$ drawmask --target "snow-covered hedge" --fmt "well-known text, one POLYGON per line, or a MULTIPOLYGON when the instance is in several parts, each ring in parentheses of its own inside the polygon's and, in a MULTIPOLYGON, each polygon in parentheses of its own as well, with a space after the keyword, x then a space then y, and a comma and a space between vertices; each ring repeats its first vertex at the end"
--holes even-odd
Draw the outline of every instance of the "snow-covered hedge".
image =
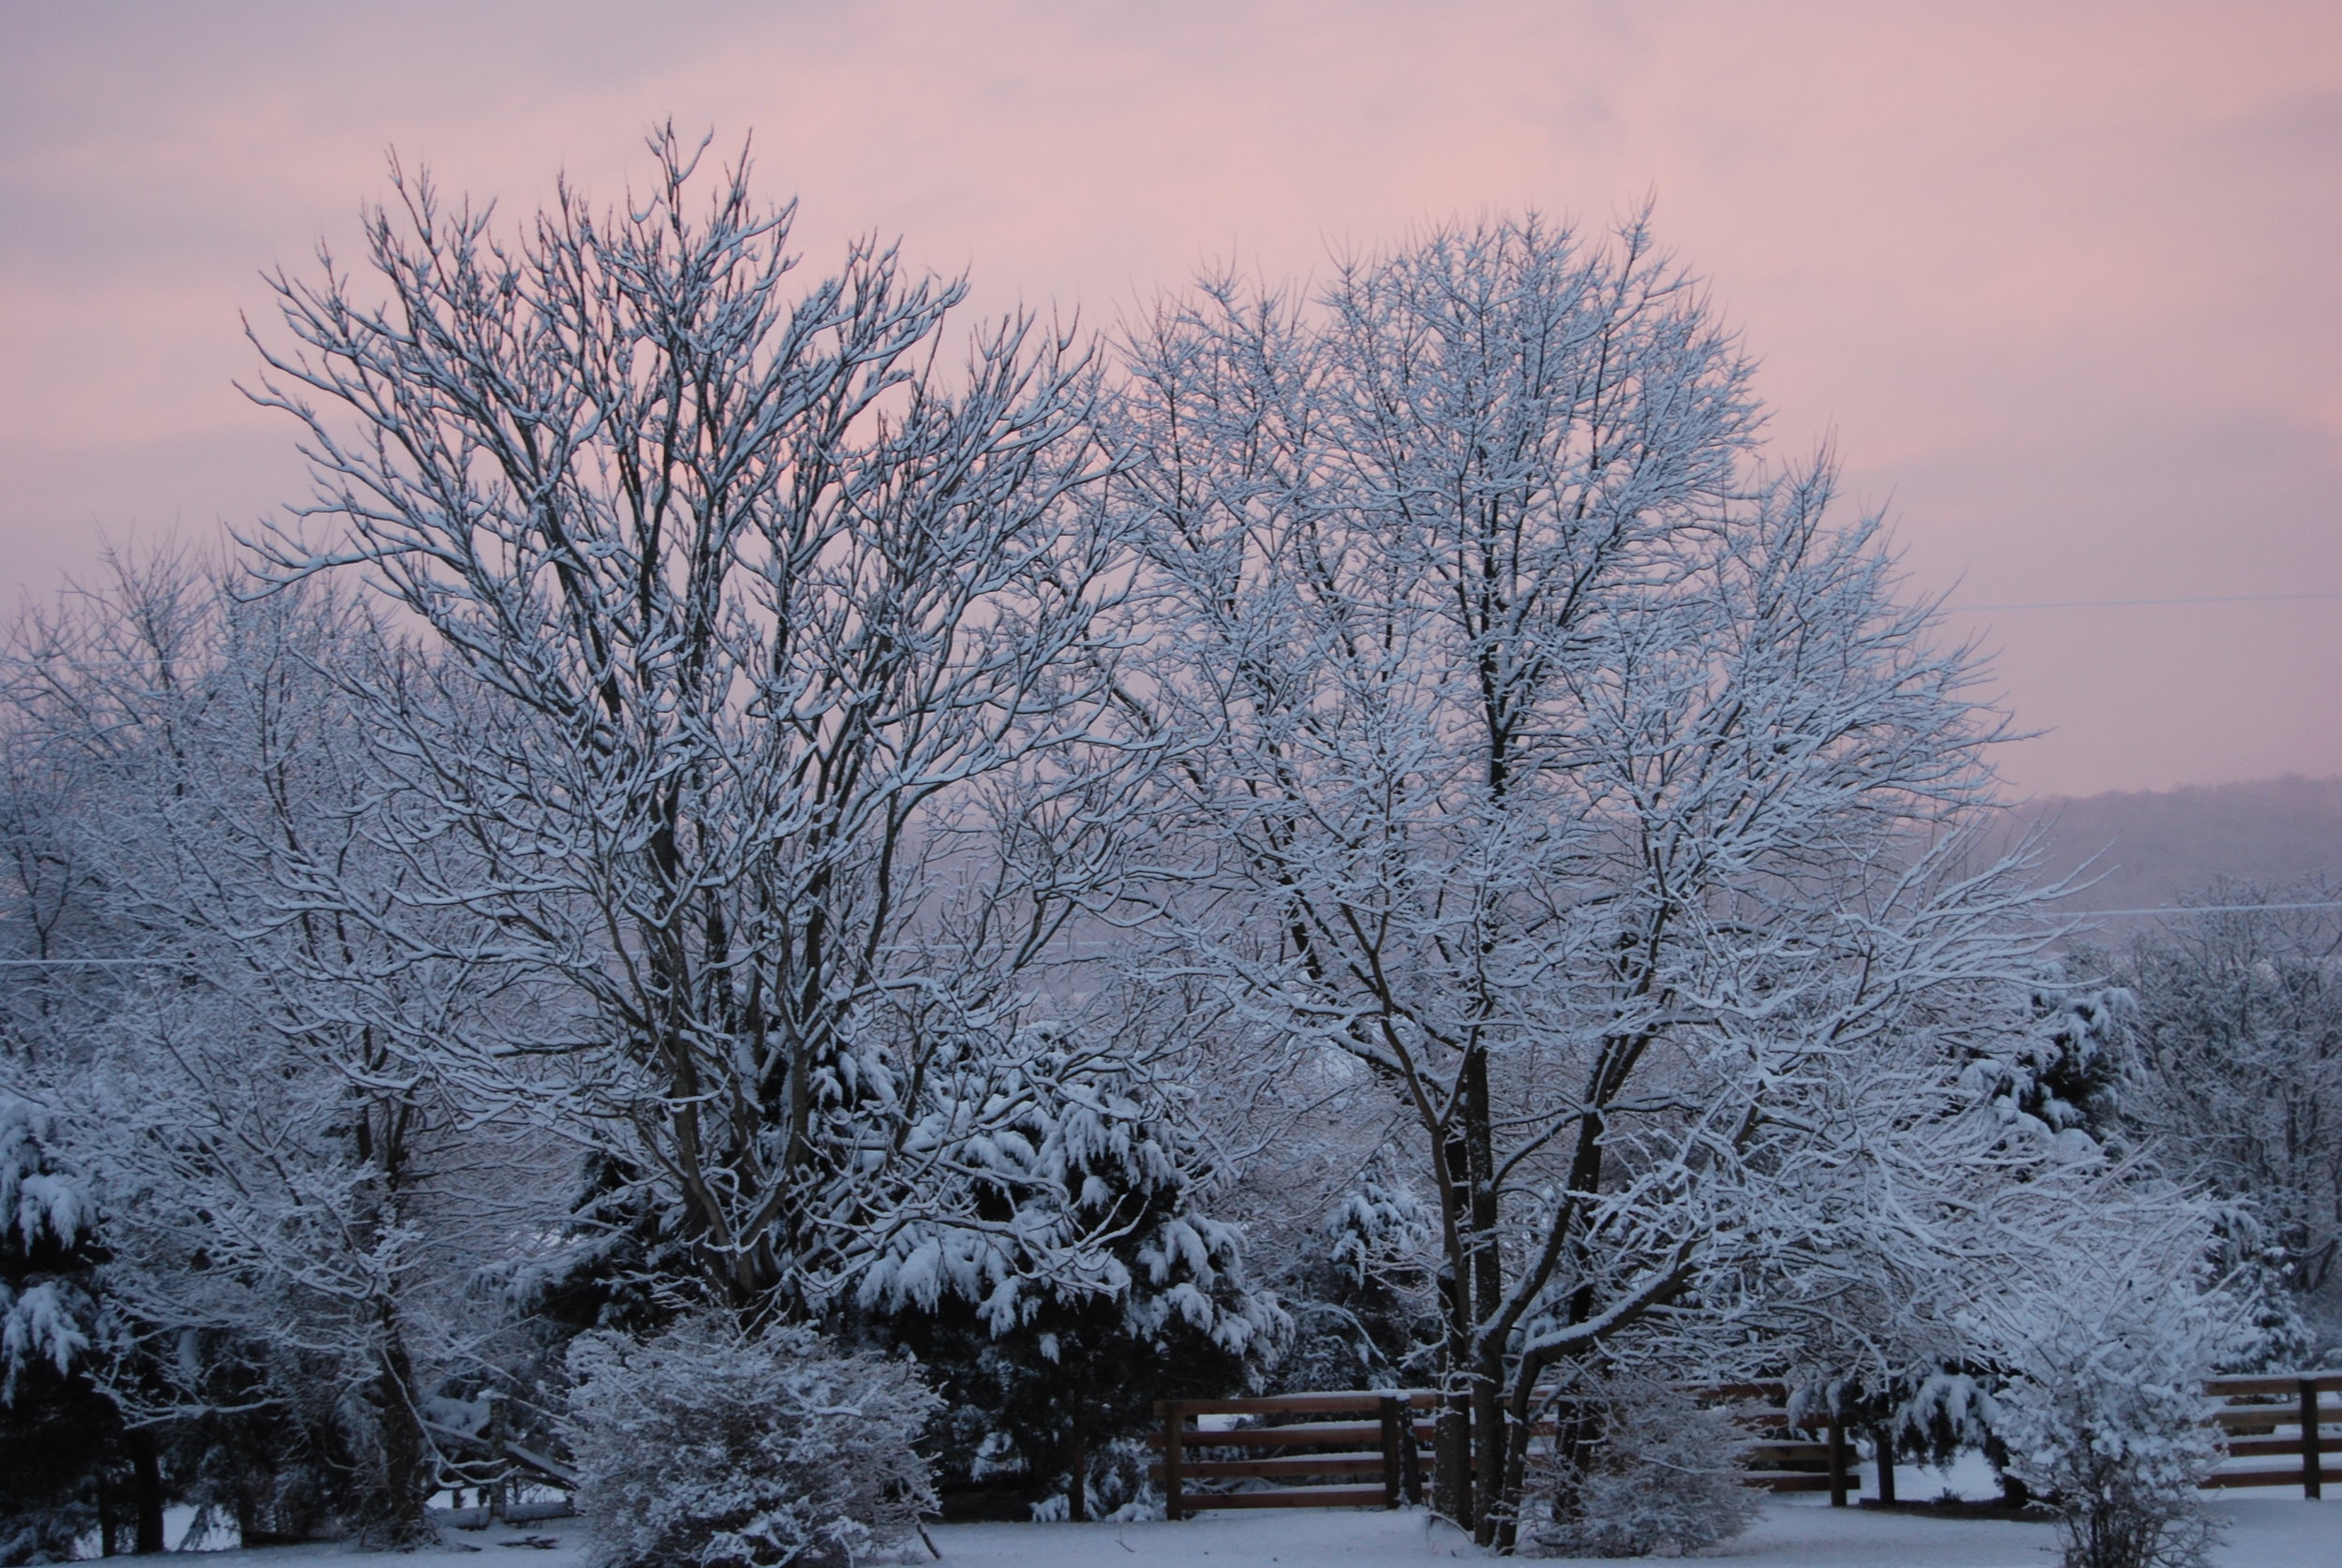
POLYGON ((912 1447, 939 1406, 912 1362, 865 1353, 842 1353, 808 1328, 782 1326, 750 1337, 726 1315, 703 1313, 644 1343, 603 1332, 582 1336, 570 1354, 578 1383, 571 1397, 568 1436, 581 1478, 579 1501, 609 1568, 818 1568, 869 1561, 872 1554, 900 1546, 933 1502, 928 1462, 912 1447))

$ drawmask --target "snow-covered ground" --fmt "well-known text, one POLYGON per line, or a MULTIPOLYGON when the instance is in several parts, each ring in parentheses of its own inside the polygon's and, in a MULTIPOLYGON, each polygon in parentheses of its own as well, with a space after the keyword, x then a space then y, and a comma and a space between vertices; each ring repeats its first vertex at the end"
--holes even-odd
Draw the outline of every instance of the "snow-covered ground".
MULTIPOLYGON (((1460 1533, 1420 1513, 1296 1512, 1212 1513, 1178 1523, 1017 1526, 1003 1524, 929 1527, 946 1568, 1367 1568, 1480 1555, 1460 1533)), ((1826 1501, 1773 1501, 1754 1531, 1712 1555, 1720 1561, 1781 1568, 2052 1568, 2056 1534, 2048 1525, 1974 1519, 1937 1518, 1864 1509, 1831 1509, 1826 1501)), ((2212 1505, 2227 1523, 2227 1540, 2214 1560, 2224 1568, 2342 1568, 2342 1502, 2326 1504, 2292 1498, 2222 1499, 2212 1505)))
MULTIPOLYGON (((1481 1556, 1460 1534, 1417 1512, 1220 1512, 1175 1524, 969 1524, 928 1527, 945 1568, 1375 1568, 1481 1556)), ((1752 1532, 1712 1555, 1720 1561, 1777 1568, 2052 1568, 2055 1532, 2045 1525, 1831 1509, 1819 1499, 1775 1500, 1752 1532)), ((391 1568, 587 1568, 590 1542, 578 1519, 472 1531, 449 1530, 444 1546, 381 1558, 341 1546, 286 1546, 206 1554, 203 1568, 362 1568, 371 1561, 391 1568)), ((2214 1560, 2224 1568, 2342 1568, 2342 1504, 2271 1496, 2220 1499, 2212 1505, 2227 1523, 2227 1539, 2214 1560)))

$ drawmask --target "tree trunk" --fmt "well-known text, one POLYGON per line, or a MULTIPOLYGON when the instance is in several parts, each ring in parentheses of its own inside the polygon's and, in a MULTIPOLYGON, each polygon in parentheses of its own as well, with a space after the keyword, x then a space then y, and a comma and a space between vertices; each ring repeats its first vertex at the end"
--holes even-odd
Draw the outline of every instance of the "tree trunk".
POLYGON ((383 1342, 377 1388, 380 1444, 383 1457, 383 1523, 392 1544, 404 1545, 435 1537, 426 1511, 437 1476, 429 1442, 422 1427, 413 1392, 413 1370, 398 1329, 394 1309, 386 1304, 382 1309, 383 1342))
MULTIPOLYGON (((1525 1492, 1525 1467, 1534 1413, 1534 1385, 1543 1364, 1525 1358, 1514 1372, 1514 1383, 1505 1403, 1508 1417, 1500 1498, 1505 1512, 1497 1544, 1504 1553, 1510 1555, 1517 1545, 1521 1501, 1525 1492)), ((1557 1410, 1557 1444, 1569 1434, 1557 1410)))
POLYGON ((495 1478, 480 1501, 487 1506, 489 1517, 500 1523, 507 1519, 511 1495, 511 1472, 506 1445, 508 1412, 506 1397, 499 1391, 489 1395, 489 1434, 491 1454, 496 1465, 495 1478))
POLYGON ((165 1491, 156 1447, 150 1432, 134 1427, 124 1434, 133 1463, 133 1499, 136 1517, 135 1554, 140 1555, 162 1554, 165 1550, 165 1491))
POLYGON ((1475 1373, 1472 1390, 1475 1504, 1473 1509, 1475 1540, 1482 1546, 1497 1546, 1500 1530, 1508 1516, 1504 1484, 1507 1472, 1508 1426, 1502 1398, 1503 1359, 1501 1352, 1484 1357, 1475 1373))
POLYGON ((1474 1500, 1471 1469, 1471 1398, 1466 1379, 1472 1364, 1473 1295, 1471 1279, 1469 1182, 1470 1161, 1462 1139, 1451 1133, 1439 1146, 1444 1168, 1443 1196, 1448 1235, 1456 1238, 1438 1282, 1444 1324, 1441 1367, 1442 1396, 1434 1420, 1433 1510, 1467 1531, 1472 1528, 1474 1500))
POLYGON ((1445 1395, 1434 1421, 1434 1467, 1433 1511, 1469 1531, 1472 1521, 1470 1401, 1467 1394, 1445 1395))
POLYGON ((246 1476, 236 1485, 232 1504, 240 1542, 246 1546, 254 1545, 267 1532, 261 1504, 251 1479, 246 1476))
POLYGON ((1469 1287, 1464 1295, 1470 1359, 1472 1427, 1471 1526, 1477 1545, 1493 1546, 1505 1510, 1501 1503, 1505 1470, 1506 1429, 1503 1415, 1505 1343, 1482 1341, 1482 1324, 1504 1297, 1504 1268, 1499 1244, 1490 1087, 1487 1054, 1475 1046, 1463 1063, 1460 1087, 1461 1138, 1467 1183, 1469 1287))
POLYGON ((1088 1463, 1086 1401, 1077 1398, 1074 1401, 1070 1442, 1070 1474, 1068 1496, 1068 1518, 1075 1522, 1086 1522, 1086 1481, 1088 1463))

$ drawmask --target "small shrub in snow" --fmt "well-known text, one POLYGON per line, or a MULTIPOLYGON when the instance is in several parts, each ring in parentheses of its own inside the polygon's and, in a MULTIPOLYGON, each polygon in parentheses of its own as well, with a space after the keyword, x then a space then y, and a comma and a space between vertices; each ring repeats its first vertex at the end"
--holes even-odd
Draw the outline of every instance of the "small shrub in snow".
POLYGON ((933 1502, 928 1463, 912 1447, 940 1405, 912 1363, 867 1353, 843 1354, 808 1328, 781 1326, 751 1338, 726 1316, 705 1313, 644 1343, 602 1332, 581 1337, 570 1354, 579 1383, 571 1398, 567 1431, 581 1480, 579 1501, 610 1568, 818 1568, 859 1562, 900 1546, 933 1502))
POLYGON ((1656 1382, 1612 1380, 1600 1386, 1589 1415, 1597 1428, 1580 1462, 1566 1453, 1533 1457, 1522 1500, 1517 1548, 1524 1557, 1678 1557, 1723 1542, 1743 1531, 1756 1516, 1757 1500, 1742 1480, 1741 1457, 1746 1442, 1725 1411, 1703 1408, 1687 1394, 1656 1382))
POLYGON ((2201 1387, 2225 1339, 2220 1302, 2184 1278, 2080 1280, 2063 1302, 2044 1307, 2000 1401, 1994 1427, 2008 1452, 2007 1470, 2060 1510, 2065 1568, 2202 1568, 2215 1536, 2198 1486, 2220 1457, 2216 1433, 2202 1423, 2207 1408, 2201 1387))

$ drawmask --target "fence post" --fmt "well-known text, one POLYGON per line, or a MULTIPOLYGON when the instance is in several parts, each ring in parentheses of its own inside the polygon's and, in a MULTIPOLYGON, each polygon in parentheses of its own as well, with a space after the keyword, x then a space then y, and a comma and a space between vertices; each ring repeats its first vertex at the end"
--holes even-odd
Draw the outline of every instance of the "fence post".
POLYGON ((2304 1497, 2321 1501, 2321 1444, 2319 1380, 2313 1377, 2300 1379, 2298 1386, 2304 1497))
POLYGON ((1401 1467, 1402 1496, 1410 1506, 1421 1506, 1425 1501, 1425 1490, 1416 1429, 1416 1405, 1412 1393, 1401 1396, 1401 1467))
POLYGON ((1842 1414, 1833 1409, 1828 1422, 1829 1477, 1831 1506, 1843 1508, 1848 1505, 1847 1448, 1842 1414))
POLYGON ((1179 1400, 1156 1401, 1156 1411, 1164 1429, 1164 1482, 1166 1520, 1178 1520, 1184 1516, 1181 1471, 1184 1420, 1179 1400))
POLYGON ((1872 1429, 1875 1461, 1877 1501, 1882 1506, 1897 1502, 1893 1427, 1890 1423, 1872 1429))
POLYGON ((1401 1457, 1401 1401, 1394 1396, 1386 1394, 1379 1400, 1383 1468, 1382 1476, 1386 1509, 1397 1509, 1401 1500, 1402 1462, 1401 1457))

